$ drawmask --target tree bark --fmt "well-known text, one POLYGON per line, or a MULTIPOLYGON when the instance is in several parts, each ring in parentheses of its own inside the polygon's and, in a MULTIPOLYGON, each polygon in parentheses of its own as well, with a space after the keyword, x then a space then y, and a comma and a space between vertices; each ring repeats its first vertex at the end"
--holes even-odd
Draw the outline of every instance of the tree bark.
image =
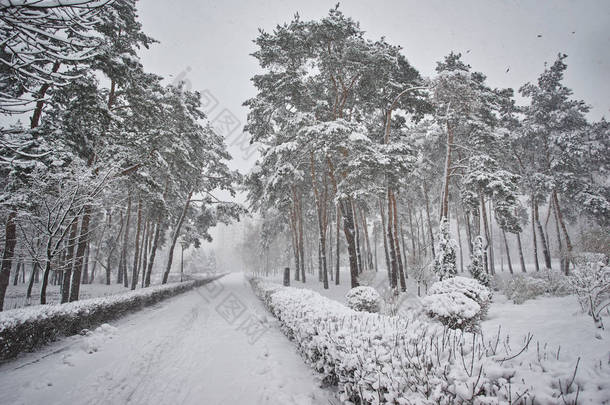
POLYGON ((388 280, 391 280, 392 273, 391 270, 391 264, 390 260, 388 244, 386 230, 386 225, 384 207, 384 203, 381 197, 379 199, 380 214, 381 218, 382 226, 381 232, 383 236, 384 250, 384 254, 388 276, 388 280))
POLYGON ((156 253, 158 247, 158 243, 160 235, 160 230, 161 224, 159 219, 155 225, 154 238, 153 236, 152 246, 150 252, 150 254, 147 265, 145 280, 144 286, 149 288, 151 280, 151 275, 156 253))
POLYGON ((569 270, 569 266, 572 256, 572 251, 573 247, 565 224, 561 210, 557 193, 554 189, 552 195, 557 216, 561 229, 563 233, 566 244, 567 252, 567 257, 565 258, 564 271, 565 275, 569 275, 570 271, 569 270))
POLYGON ((81 276, 86 248, 89 241, 89 224, 91 216, 91 207, 88 203, 83 210, 80 232, 74 264, 69 301, 71 302, 79 300, 79 295, 81 280, 81 276))
POLYGON ((548 246, 544 231, 539 219, 539 209, 538 204, 536 200, 534 200, 534 217, 542 246, 545 263, 547 269, 551 269, 551 260, 548 246))
POLYGON ((166 284, 168 280, 169 274, 172 266, 173 256, 175 245, 179 236, 182 225, 186 216, 191 199, 194 190, 190 190, 187 196, 185 204, 180 217, 174 231, 169 250, 167 263, 165 271, 163 277, 162 284, 166 284))
POLYGON ((341 205, 337 203, 336 214, 336 256, 335 261, 336 259, 335 274, 335 285, 340 285, 340 228, 342 215, 341 210, 341 205))
POLYGON ((138 200, 137 215, 136 234, 135 238, 134 255, 132 273, 131 286, 130 290, 135 290, 139 279, 139 270, 140 248, 141 229, 142 217, 142 200, 140 197, 138 200))
POLYGON ((346 238, 350 267, 351 288, 359 287, 358 274, 358 267, 355 240, 354 217, 352 207, 352 203, 350 199, 342 200, 343 225, 344 233, 346 238))
POLYGON ((463 250, 461 237, 461 233, 459 216, 459 212, 457 208, 456 209, 456 214, 455 212, 456 218, 457 232, 458 240, 458 244, 460 256, 460 272, 462 273, 464 272, 463 259, 463 250))
POLYGON ((398 269, 395 246, 393 238, 392 223, 393 215, 392 211, 393 207, 390 188, 388 188, 387 194, 388 208, 387 235, 389 247, 390 255, 391 272, 390 285, 392 289, 397 288, 398 282, 398 269))
POLYGON ((2 311, 6 292, 10 278, 10 273, 12 266, 12 262, 14 255, 14 251, 16 244, 16 218, 17 214, 16 210, 11 210, 8 215, 5 227, 5 244, 2 259, 2 264, 0 268, 0 311, 2 311))
POLYGON ((71 280, 72 270, 74 263, 74 249, 77 242, 78 221, 74 221, 71 227, 67 247, 65 268, 63 272, 61 295, 61 303, 65 303, 69 301, 70 282, 71 280))
POLYGON ((402 292, 406 292, 406 286, 405 273, 402 261, 400 245, 398 237, 398 218, 396 198, 393 192, 391 196, 392 202, 393 221, 394 233, 394 238, 396 249, 398 267, 400 284, 402 292))
MULTIPOLYGON (((424 181, 423 190, 424 190, 425 204, 429 234, 430 237, 432 257, 436 256, 435 255, 435 244, 433 230, 430 213, 429 204, 429 199, 427 187, 425 182, 424 181)), ((422 226, 423 228, 423 223, 422 226)))
POLYGON ((518 246, 520 261, 521 268, 523 273, 526 273, 526 268, 525 264, 524 257, 521 240, 520 235, 520 233, 516 233, 517 241, 518 242, 518 246))
POLYGON ((507 240, 506 233, 503 229, 502 231, 504 242, 506 252, 508 267, 511 274, 514 274, 511 260, 510 255, 509 246, 507 240))
POLYGON ((537 273, 540 269, 539 262, 538 263, 537 244, 536 228, 535 221, 535 200, 533 196, 531 198, 531 220, 532 226, 533 248, 533 253, 535 265, 535 269, 537 273))
POLYGON ((480 196, 481 216, 483 220, 483 225, 486 243, 483 248, 484 252, 484 258, 486 271, 491 274, 490 267, 491 269, 490 262, 494 259, 488 256, 488 250, 490 243, 490 238, 488 225, 488 221, 485 203, 484 195, 480 191, 480 196))
POLYGON ((444 180, 442 198, 442 204, 441 208, 440 219, 445 218, 449 219, 449 213, 448 209, 449 205, 449 184, 451 165, 451 157, 454 139, 454 134, 452 129, 449 123, 447 123, 447 147, 445 163, 444 180))

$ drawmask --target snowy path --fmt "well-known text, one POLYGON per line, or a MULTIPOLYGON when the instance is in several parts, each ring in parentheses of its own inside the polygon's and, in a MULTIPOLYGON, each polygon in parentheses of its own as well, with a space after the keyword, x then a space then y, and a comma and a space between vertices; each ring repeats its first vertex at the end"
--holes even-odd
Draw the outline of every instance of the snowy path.
POLYGON ((173 298, 104 326, 86 336, 77 336, 64 339, 39 352, 25 356, 0 367, 0 404, 10 404, 216 404, 328 404, 332 394, 323 390, 310 368, 304 364, 292 345, 278 329, 272 317, 267 315, 242 274, 233 273, 209 285, 173 298))

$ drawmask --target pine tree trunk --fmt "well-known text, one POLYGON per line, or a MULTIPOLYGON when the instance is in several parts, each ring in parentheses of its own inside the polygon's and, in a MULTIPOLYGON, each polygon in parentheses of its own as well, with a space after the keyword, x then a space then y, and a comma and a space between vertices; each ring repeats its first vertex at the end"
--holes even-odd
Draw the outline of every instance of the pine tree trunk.
POLYGON ((90 241, 88 241, 86 245, 85 254, 84 253, 83 272, 83 276, 81 282, 81 284, 89 284, 90 282, 89 271, 89 267, 90 245, 90 241))
POLYGON ((162 284, 166 284, 168 280, 169 275, 172 265, 174 251, 176 243, 180 233, 181 227, 183 223, 186 216, 193 192, 193 190, 190 190, 187 196, 187 198, 182 212, 174 231, 169 250, 167 263, 165 271, 163 277, 162 284))
POLYGON ((470 214, 468 210, 464 210, 464 216, 466 227, 467 243, 469 251, 469 253, 471 256, 473 252, 472 235, 471 222, 470 218, 470 214))
POLYGON ((552 194, 554 205, 559 223, 564 236, 564 239, 566 243, 567 252, 567 256, 565 259, 564 269, 564 273, 568 276, 570 272, 569 269, 569 265, 572 258, 572 249, 573 249, 569 235, 567 231, 567 228, 565 224, 558 199, 557 192, 554 190, 552 194))
POLYGON ((358 266, 355 239, 354 218, 351 200, 347 199, 342 201, 343 226, 344 232, 346 239, 350 268, 351 288, 359 287, 358 274, 358 266))
POLYGON ((138 200, 137 215, 136 234, 135 239, 134 250, 134 259, 132 272, 131 285, 131 290, 135 290, 139 279, 139 273, 138 275, 140 252, 140 245, 142 217, 142 200, 140 197, 138 200))
POLYGON ((7 287, 8 287, 14 254, 16 243, 16 218, 17 214, 16 210, 11 210, 8 215, 5 227, 5 244, 2 259, 2 264, 0 268, 0 311, 2 311, 7 287))
POLYGON ((428 190, 427 189, 426 183, 425 182, 423 188, 424 190, 425 204, 429 234, 430 238, 431 246, 432 257, 435 257, 435 244, 433 230, 430 213, 429 204, 428 190))
POLYGON ((18 259, 15 274, 13 280, 13 286, 17 286, 18 284, 19 277, 22 263, 22 261, 18 259))
POLYGON ((360 208, 359 210, 362 222, 362 227, 365 241, 366 253, 366 258, 365 262, 368 269, 373 269, 373 259, 372 255, 369 235, 368 230, 368 225, 363 210, 360 208))
POLYGON ((538 240, 536 236, 536 217, 534 213, 534 207, 535 203, 534 200, 534 196, 532 196, 531 210, 532 220, 532 240, 534 251, 534 263, 536 266, 536 271, 540 271, 540 265, 538 262, 538 240))
POLYGON ((392 224, 393 214, 393 207, 390 189, 388 187, 387 194, 388 207, 387 224, 387 235, 390 253, 391 274, 390 283, 391 288, 393 289, 397 288, 398 284, 398 269, 395 246, 393 238, 392 224))
POLYGON ((525 264, 524 257, 521 240, 520 233, 516 233, 517 240, 518 244, 518 246, 520 261, 521 268, 523 273, 526 273, 526 268, 525 264))
POLYGON ((46 302, 46 291, 48 284, 48 280, 51 269, 51 264, 52 256, 51 252, 52 238, 50 235, 47 241, 45 252, 46 250, 46 258, 45 267, 43 275, 41 288, 40 291, 40 304, 45 306, 46 302))
POLYGON ((381 232, 383 236, 384 250, 384 254, 388 276, 388 280, 391 280, 391 274, 392 276, 390 258, 388 244, 386 230, 386 225, 384 207, 384 203, 381 196, 379 200, 380 214, 382 223, 382 227, 381 232))
POLYGON ((542 246, 545 263, 547 269, 551 269, 551 260, 547 242, 544 231, 539 219, 539 211, 538 204, 536 200, 534 200, 534 217, 540 238, 542 246))
POLYGON ((463 250, 461 237, 461 233, 459 216, 459 212, 457 208, 456 209, 456 214, 455 212, 456 217, 457 231, 458 240, 458 244, 460 256, 460 272, 462 273, 464 272, 463 259, 463 250))
POLYGON ((354 218, 355 238, 356 250, 356 254, 358 266, 358 274, 361 274, 363 270, 362 258, 360 246, 360 240, 359 227, 357 215, 357 209, 355 208, 353 202, 352 204, 352 210, 354 218))
POLYGON ((506 253, 509 272, 512 274, 514 274, 511 260, 510 255, 509 246, 507 240, 506 233, 503 229, 502 231, 506 253))
POLYGON ((402 292, 406 292, 406 285, 405 274, 401 256, 401 250, 399 241, 398 236, 398 218, 396 198, 393 192, 391 195, 392 205, 394 234, 393 238, 395 243, 397 258, 399 277, 401 289, 402 292))
POLYGON ((554 208, 554 202, 552 198, 550 205, 550 209, 551 207, 553 210, 556 227, 556 232, 559 252, 560 258, 560 267, 562 271, 565 271, 566 267, 565 260, 565 254, 561 238, 561 235, 559 223, 556 210, 554 208))
POLYGON ((409 219, 410 232, 411 246, 412 244, 411 261, 413 265, 415 263, 416 247, 415 234, 413 225, 412 212, 412 206, 410 202, 408 209, 409 219))
POLYGON ((150 286, 152 270, 158 246, 158 243, 160 235, 160 230, 161 224, 159 219, 155 225, 154 238, 153 236, 152 246, 150 251, 150 255, 148 260, 144 285, 146 288, 150 286))
POLYGON ((493 223, 492 206, 491 197, 488 203, 489 205, 489 219, 484 226, 488 227, 489 237, 488 243, 489 245, 489 254, 490 264, 489 268, 492 275, 495 274, 495 256, 493 240, 493 223))
POLYGON ((74 251, 77 241, 78 221, 74 221, 71 226, 68 242, 66 258, 65 268, 63 272, 61 294, 61 303, 65 303, 69 301, 70 282, 71 280, 72 270, 74 263, 74 251))
POLYGON ((451 166, 451 157, 454 139, 453 131, 449 123, 447 123, 447 146, 445 163, 444 180, 442 198, 442 204, 441 208, 440 219, 445 218, 449 221, 449 209, 448 211, 449 203, 449 185, 451 166))
POLYGON ((487 273, 491 273, 490 268, 490 262, 494 259, 488 256, 488 250, 490 243, 490 236, 489 231, 487 214, 486 209, 484 196, 480 191, 480 203, 481 209, 480 211, 483 222, 483 230, 484 230, 486 245, 483 247, 484 253, 485 268, 487 273))
POLYGON ((340 228, 342 215, 341 210, 341 205, 337 203, 336 214, 337 218, 336 225, 336 256, 335 261, 336 259, 335 274, 335 284, 340 286, 340 228))
POLYGON ((81 280, 81 276, 86 248, 89 241, 89 225, 92 207, 87 203, 83 211, 79 238, 75 256, 74 266, 70 291, 69 302, 77 301, 79 299, 79 295, 81 280))
POLYGON ((298 205, 298 218, 297 216, 299 231, 299 245, 301 260, 300 259, 301 271, 301 279, 302 283, 306 283, 305 260, 305 251, 303 223, 302 205, 301 204, 302 202, 299 196, 298 205))

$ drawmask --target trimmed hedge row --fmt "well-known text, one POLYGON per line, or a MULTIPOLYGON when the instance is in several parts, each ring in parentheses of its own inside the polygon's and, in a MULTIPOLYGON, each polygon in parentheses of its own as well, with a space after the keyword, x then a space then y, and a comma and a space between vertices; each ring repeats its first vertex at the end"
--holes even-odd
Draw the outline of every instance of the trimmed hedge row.
POLYGON ((405 405, 409 404, 442 405, 489 405, 512 404, 528 405, 565 404, 610 404, 610 370, 608 365, 581 364, 577 361, 559 359, 559 354, 546 349, 546 345, 530 347, 531 337, 521 346, 507 338, 493 337, 488 341, 482 335, 447 328, 416 313, 408 314, 400 318, 354 311, 311 290, 286 287, 252 278, 251 283, 255 292, 278 321, 283 332, 292 340, 307 363, 320 374, 326 383, 336 386, 342 403, 352 405, 405 405))
POLYGON ((100 324, 120 317, 130 312, 136 311, 142 308, 208 283, 223 275, 214 276, 178 283, 151 287, 116 295, 94 298, 57 305, 45 305, 15 309, 0 313, 0 362, 16 357, 19 353, 32 351, 63 336, 70 336, 100 324))

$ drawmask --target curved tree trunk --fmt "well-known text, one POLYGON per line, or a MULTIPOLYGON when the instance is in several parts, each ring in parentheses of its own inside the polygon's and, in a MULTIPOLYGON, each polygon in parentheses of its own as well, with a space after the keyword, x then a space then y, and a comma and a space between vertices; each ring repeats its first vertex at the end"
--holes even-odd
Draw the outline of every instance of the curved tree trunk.
POLYGON ((519 255, 521 268, 523 273, 526 273, 526 268, 525 264, 524 257, 521 240, 520 233, 516 233, 517 240, 518 244, 519 255))
POLYGON ((544 231, 539 219, 539 209, 537 201, 534 200, 534 217, 542 246, 543 252, 543 256, 545 261, 545 265, 547 269, 551 269, 551 260, 548 246, 544 231))

